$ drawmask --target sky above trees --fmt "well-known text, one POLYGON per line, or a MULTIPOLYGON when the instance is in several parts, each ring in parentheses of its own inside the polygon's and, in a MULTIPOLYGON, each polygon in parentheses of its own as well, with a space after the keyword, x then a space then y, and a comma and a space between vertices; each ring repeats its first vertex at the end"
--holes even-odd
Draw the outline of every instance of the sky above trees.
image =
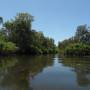
POLYGON ((33 23, 33 27, 32 28, 38 31, 42 31, 45 35, 51 37, 55 39, 57 45, 58 40, 59 41, 61 41, 74 35, 74 34, 76 30, 76 28, 78 25, 87 24, 89 27, 90 23, 90 19, 89 21, 90 15, 90 0, 0 0, 1 1, 0 4, 0 17, 1 15, 4 19, 4 21, 8 20, 12 18, 17 14, 15 13, 22 12, 27 12, 33 15, 35 20, 33 23))

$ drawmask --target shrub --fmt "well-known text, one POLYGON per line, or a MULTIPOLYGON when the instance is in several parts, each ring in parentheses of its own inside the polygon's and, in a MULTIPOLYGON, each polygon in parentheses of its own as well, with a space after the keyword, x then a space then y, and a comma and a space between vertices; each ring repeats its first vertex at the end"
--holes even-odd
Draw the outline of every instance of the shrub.
POLYGON ((79 56, 90 55, 90 46, 85 44, 80 43, 76 43, 74 44, 68 45, 65 49, 64 51, 65 55, 75 56, 79 56))
POLYGON ((14 43, 10 42, 0 42, 0 53, 3 54, 15 53, 17 49, 16 45, 14 43))

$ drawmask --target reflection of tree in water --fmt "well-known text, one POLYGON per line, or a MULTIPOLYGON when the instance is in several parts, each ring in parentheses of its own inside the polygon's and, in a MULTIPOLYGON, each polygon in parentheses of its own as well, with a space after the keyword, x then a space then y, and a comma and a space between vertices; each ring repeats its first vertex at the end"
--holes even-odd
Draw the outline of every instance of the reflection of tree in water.
POLYGON ((76 72, 77 76, 77 81, 80 86, 82 86, 89 85, 90 83, 90 78, 87 78, 88 74, 90 77, 90 58, 63 58, 62 62, 64 66, 70 67, 76 72))
POLYGON ((52 61, 53 56, 49 55, 47 56, 22 56, 14 57, 2 58, 0 61, 0 88, 2 87, 7 89, 5 90, 33 90, 30 86, 30 80, 34 78, 34 76, 41 72, 42 72, 43 68, 47 67, 48 66, 52 65, 53 62, 52 61))

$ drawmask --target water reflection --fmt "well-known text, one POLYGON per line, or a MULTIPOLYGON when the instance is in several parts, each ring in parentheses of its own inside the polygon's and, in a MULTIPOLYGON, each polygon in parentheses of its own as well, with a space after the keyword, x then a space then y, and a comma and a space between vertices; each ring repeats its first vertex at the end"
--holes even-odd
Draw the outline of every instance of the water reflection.
POLYGON ((73 90, 89 90, 90 88, 90 58, 65 58, 64 56, 63 60, 59 55, 45 55, 43 56, 22 56, 4 57, 0 58, 0 90, 73 90))
POLYGON ((65 60, 62 60, 63 65, 67 67, 71 67, 72 69, 73 71, 74 69, 74 73, 75 72, 77 77, 77 81, 78 85, 83 86, 85 86, 90 85, 90 58, 88 57, 84 58, 86 57, 81 58, 77 58, 73 57, 75 58, 62 58, 65 60))
POLYGON ((33 90, 31 86, 30 88, 30 79, 33 79, 35 75, 39 73, 40 72, 42 72, 43 68, 48 66, 51 65, 52 65, 52 61, 51 61, 53 56, 49 56, 51 55, 47 56, 33 56, 35 57, 31 56, 22 56, 12 57, 0 58, 0 90, 33 90))

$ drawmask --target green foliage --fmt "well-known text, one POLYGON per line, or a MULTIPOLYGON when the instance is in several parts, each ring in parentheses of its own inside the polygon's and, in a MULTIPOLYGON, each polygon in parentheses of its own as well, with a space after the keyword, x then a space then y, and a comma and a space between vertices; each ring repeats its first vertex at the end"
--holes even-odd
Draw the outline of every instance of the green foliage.
POLYGON ((66 40, 62 41, 64 42, 59 42, 59 43, 58 47, 60 52, 66 55, 75 56, 83 56, 90 55, 90 33, 89 28, 85 25, 80 25, 82 26, 78 26, 76 32, 75 36, 66 40))
POLYGON ((42 32, 37 32, 36 30, 32 30, 31 26, 32 27, 33 16, 27 13, 18 13, 15 18, 11 20, 4 23, 3 26, 4 24, 4 29, 1 30, 1 33, 2 37, 0 37, 1 38, 0 41, 2 41, 1 46, 2 46, 1 49, 3 53, 6 52, 4 53, 13 52, 11 53, 15 52, 15 49, 16 51, 18 47, 18 49, 17 53, 24 54, 43 54, 56 53, 56 47, 54 43, 54 40, 51 38, 45 37, 42 32), (3 40, 4 39, 6 40, 3 40))
POLYGON ((76 44, 72 44, 65 48, 64 54, 66 55, 75 56, 83 56, 90 55, 90 46, 85 44, 79 43, 74 43, 76 44))
POLYGON ((5 27, 7 28, 9 36, 10 41, 16 43, 16 44, 19 48, 20 52, 25 53, 26 53, 29 48, 30 50, 31 38, 30 39, 31 31, 31 23, 33 19, 32 16, 27 13, 21 13, 17 14, 17 16, 15 18, 15 20, 9 21, 4 24, 5 27))
POLYGON ((11 42, 1 42, 0 45, 0 53, 3 54, 15 53, 17 49, 15 44, 11 42))
POLYGON ((3 29, 1 29, 0 32, 0 55, 10 54, 11 53, 15 53, 17 49, 16 45, 12 42, 8 41, 7 35, 5 33, 3 29))

